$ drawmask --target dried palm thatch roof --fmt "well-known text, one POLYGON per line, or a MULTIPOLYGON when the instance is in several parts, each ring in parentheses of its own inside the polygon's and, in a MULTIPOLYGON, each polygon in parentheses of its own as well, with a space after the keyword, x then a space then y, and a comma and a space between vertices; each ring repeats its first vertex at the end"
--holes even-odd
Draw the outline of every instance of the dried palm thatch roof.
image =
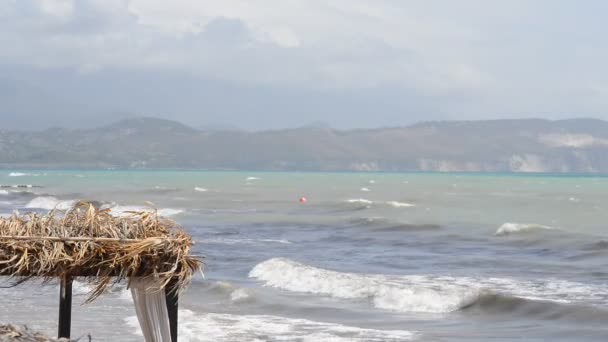
POLYGON ((172 221, 161 218, 154 212, 132 212, 124 217, 111 216, 109 209, 100 209, 87 202, 80 202, 66 212, 52 211, 45 215, 31 213, 22 216, 14 215, 10 218, 0 219, 0 275, 16 277, 20 282, 35 277, 40 277, 47 281, 67 276, 80 277, 94 286, 87 301, 92 301, 105 291, 108 286, 133 277, 152 277, 158 281, 161 288, 166 288, 172 279, 176 280, 174 287, 166 290, 179 291, 188 285, 194 272, 202 270, 201 258, 189 255, 193 240, 172 221))
POLYGON ((64 338, 58 339, 53 339, 49 338, 42 334, 31 330, 27 327, 20 327, 13 325, 7 324, 9 325, 0 325, 0 342, 65 342, 76 341, 74 340, 69 340, 64 338))

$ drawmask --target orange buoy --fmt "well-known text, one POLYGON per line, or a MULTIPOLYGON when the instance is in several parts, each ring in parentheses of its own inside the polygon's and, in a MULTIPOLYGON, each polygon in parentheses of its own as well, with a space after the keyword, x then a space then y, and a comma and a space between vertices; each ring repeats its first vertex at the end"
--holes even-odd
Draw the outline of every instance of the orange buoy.
POLYGON ((307 198, 305 197, 300 197, 299 202, 303 204, 307 202, 307 198))

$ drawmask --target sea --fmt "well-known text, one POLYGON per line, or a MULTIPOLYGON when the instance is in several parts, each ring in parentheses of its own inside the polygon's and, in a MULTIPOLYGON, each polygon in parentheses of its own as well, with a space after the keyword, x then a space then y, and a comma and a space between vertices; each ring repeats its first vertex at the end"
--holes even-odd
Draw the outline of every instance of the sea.
MULTIPOLYGON (((204 257, 204 275, 198 274, 179 301, 179 341, 608 341, 608 176, 532 174, 227 172, 189 171, 0 170, 0 216, 69 208, 77 200, 92 200, 111 208, 116 215, 132 210, 157 210, 158 214, 175 221, 195 239, 193 253, 204 257)), ((129 291, 120 283, 91 304, 83 304, 91 287, 80 281, 75 282, 71 336, 94 341, 142 341, 129 291)), ((13 287, 10 279, 0 279, 0 322, 20 324, 53 336, 57 333, 59 291, 56 283, 42 284, 36 280, 13 287)))

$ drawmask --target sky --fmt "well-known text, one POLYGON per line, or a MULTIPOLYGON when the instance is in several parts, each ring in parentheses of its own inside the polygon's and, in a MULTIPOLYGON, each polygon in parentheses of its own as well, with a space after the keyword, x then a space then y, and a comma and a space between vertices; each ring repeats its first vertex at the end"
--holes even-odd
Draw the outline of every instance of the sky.
POLYGON ((0 116, 21 124, 34 121, 41 126, 92 116, 155 116, 178 120, 197 127, 222 126, 261 130, 321 123, 338 128, 401 126, 421 121, 543 117, 553 119, 580 117, 608 118, 608 46, 606 42, 608 2, 600 0, 574 1, 546 0, 410 0, 221 0, 4 0, 0 2, 0 101, 0 116))

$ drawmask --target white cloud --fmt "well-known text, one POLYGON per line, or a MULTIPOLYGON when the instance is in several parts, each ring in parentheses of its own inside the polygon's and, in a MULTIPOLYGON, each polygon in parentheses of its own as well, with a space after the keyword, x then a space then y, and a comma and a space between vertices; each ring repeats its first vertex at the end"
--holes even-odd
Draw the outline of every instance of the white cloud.
POLYGON ((3 3, 0 7, 0 64, 32 65, 47 68, 71 68, 85 72, 100 72, 114 68, 160 71, 177 71, 240 84, 294 86, 321 89, 362 89, 383 87, 414 90, 435 99, 439 97, 445 114, 458 115, 469 113, 502 116, 506 115, 585 114, 604 113, 608 103, 606 92, 597 89, 608 89, 608 69, 604 63, 608 50, 602 43, 606 26, 601 15, 606 6, 600 1, 589 1, 585 6, 547 0, 533 1, 515 0, 490 2, 481 0, 443 1, 339 0, 269 0, 257 2, 242 0, 131 0, 23 0, 3 3))

